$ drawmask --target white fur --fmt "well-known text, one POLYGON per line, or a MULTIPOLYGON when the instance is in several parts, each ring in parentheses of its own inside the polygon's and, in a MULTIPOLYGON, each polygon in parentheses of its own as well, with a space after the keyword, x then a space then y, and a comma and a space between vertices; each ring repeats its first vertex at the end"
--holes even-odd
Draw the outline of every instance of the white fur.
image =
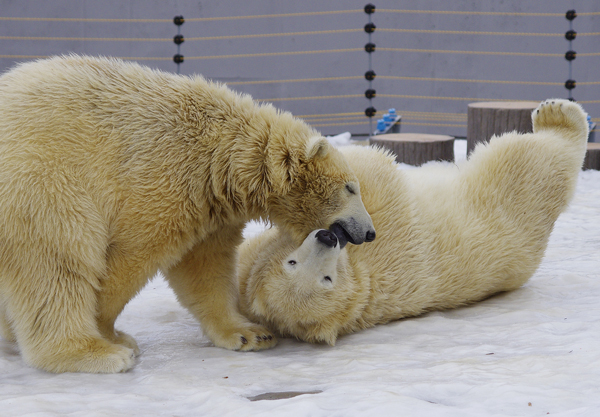
POLYGON ((345 185, 358 182, 342 155, 306 124, 286 113, 198 77, 177 76, 118 60, 71 56, 25 63, 0 77, 0 331, 3 337, 17 342, 26 362, 47 371, 118 372, 131 368, 139 351, 132 337, 114 329, 114 322, 126 304, 160 268, 181 302, 200 322, 204 331, 217 346, 238 350, 257 350, 275 346, 276 340, 269 330, 248 320, 238 312, 235 279, 236 247, 241 243, 244 224, 251 219, 267 219, 283 228, 299 242, 314 229, 358 218, 357 237, 374 228, 358 194, 349 196, 345 185))
POLYGON ((438 163, 407 171, 398 170, 390 154, 373 148, 349 147, 342 151, 360 181, 363 200, 377 230, 376 241, 359 246, 348 245, 346 249, 326 248, 310 234, 300 247, 284 231, 273 229, 243 243, 240 253, 240 309, 253 319, 282 334, 294 336, 307 341, 334 344, 339 335, 432 310, 447 309, 478 301, 498 292, 516 289, 530 278, 540 263, 555 221, 571 199, 585 153, 588 130, 585 114, 579 105, 565 100, 550 100, 541 104, 533 114, 534 134, 509 133, 476 147, 469 160, 458 166, 438 163), (286 268, 289 257, 299 260, 294 269, 286 268), (322 285, 324 276, 335 277, 330 285, 322 285))

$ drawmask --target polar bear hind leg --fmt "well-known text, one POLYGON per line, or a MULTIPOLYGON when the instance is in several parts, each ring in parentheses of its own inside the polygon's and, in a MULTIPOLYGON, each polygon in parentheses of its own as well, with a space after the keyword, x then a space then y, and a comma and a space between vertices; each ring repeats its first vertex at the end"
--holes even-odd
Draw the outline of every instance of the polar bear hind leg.
POLYGON ((12 325, 19 347, 26 362, 35 367, 52 372, 80 372, 111 373, 125 371, 134 366, 135 356, 134 351, 124 346, 112 343, 101 337, 96 325, 95 285, 80 272, 42 262, 30 268, 29 274, 34 275, 31 280, 21 278, 18 283, 11 288, 10 298, 7 306, 10 311, 12 325), (34 281, 38 291, 30 291, 29 287, 34 281))
POLYGON ((0 241, 0 286, 3 335, 16 340, 25 361, 32 366, 51 372, 78 372, 111 373, 125 371, 134 365, 135 357, 133 349, 110 341, 102 336, 97 325, 97 295, 106 272, 106 249, 108 245, 108 230, 105 222, 96 209, 92 199, 76 184, 61 180, 60 173, 43 171, 34 176, 34 181, 22 181, 23 188, 17 198, 8 194, 0 211, 0 241), (55 192, 57 181, 61 185, 60 192, 55 192), (29 206, 21 201, 34 201, 29 206))

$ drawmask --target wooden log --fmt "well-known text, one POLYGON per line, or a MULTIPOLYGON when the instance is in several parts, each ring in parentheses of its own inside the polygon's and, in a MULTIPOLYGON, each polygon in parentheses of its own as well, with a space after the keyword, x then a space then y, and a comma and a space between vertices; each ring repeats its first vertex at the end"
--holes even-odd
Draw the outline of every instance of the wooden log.
POLYGON ((396 161, 400 163, 404 163, 418 166, 426 162, 434 160, 454 162, 454 137, 450 136, 412 133, 397 133, 395 134, 385 134, 374 136, 370 138, 370 144, 386 148, 392 151, 396 156, 396 161))
POLYGON ((528 133, 532 132, 532 124, 531 113, 540 103, 530 101, 526 102, 482 102, 472 103, 468 105, 467 148, 467 153, 470 154, 478 142, 489 142, 490 138, 494 135, 498 136, 504 133, 509 132, 516 131, 520 133, 528 133))
POLYGON ((595 170, 600 170, 600 143, 588 142, 587 146, 587 150, 583 165, 583 169, 586 170, 592 169, 595 170))

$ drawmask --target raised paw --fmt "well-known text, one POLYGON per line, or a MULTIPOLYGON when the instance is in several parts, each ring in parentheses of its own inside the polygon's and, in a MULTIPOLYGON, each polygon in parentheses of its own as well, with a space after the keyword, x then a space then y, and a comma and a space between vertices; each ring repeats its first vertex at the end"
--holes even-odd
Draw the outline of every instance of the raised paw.
POLYGON ((580 138, 583 136, 587 137, 588 131, 587 116, 579 104, 568 100, 560 99, 551 99, 543 102, 532 112, 533 129, 535 133, 542 130, 560 130, 562 133, 567 132, 573 137, 580 138))

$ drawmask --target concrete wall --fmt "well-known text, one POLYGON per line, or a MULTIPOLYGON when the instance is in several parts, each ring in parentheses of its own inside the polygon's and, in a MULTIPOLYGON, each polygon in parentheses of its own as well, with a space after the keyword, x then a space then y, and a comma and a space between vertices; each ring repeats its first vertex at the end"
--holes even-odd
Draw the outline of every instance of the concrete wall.
MULTIPOLYGON (((363 94, 369 83, 362 77, 368 68, 368 55, 363 49, 369 37, 362 29, 369 19, 362 10, 367 1, 345 0, 315 1, 236 0, 202 1, 168 0, 0 0, 0 70, 5 71, 16 63, 36 57, 69 52, 135 58, 142 64, 168 71, 177 71, 171 59, 177 49, 171 38, 178 32, 171 18, 182 14, 187 20, 180 30, 187 40, 180 48, 186 59, 181 66, 181 74, 200 73, 207 77, 227 83, 234 89, 250 93, 256 99, 267 100, 306 119, 327 134, 350 131, 354 134, 368 133, 369 125, 363 111, 370 104, 363 94), (197 20, 204 18, 321 12, 348 11, 332 14, 213 20, 197 20), (96 19, 158 19, 162 21, 100 21, 96 19), (337 31, 341 32, 299 35, 298 32, 337 31), (251 37, 251 35, 297 33, 268 37, 251 37), (276 54, 304 51, 333 51, 299 54, 276 54), (260 54, 246 57, 217 57, 242 54, 260 54), (12 20, 16 18, 45 18, 41 20, 12 20), (46 18, 71 18, 75 20, 50 20, 46 18), (324 78, 328 80, 291 81, 324 78), (230 37, 212 40, 206 37, 230 37)), ((563 33, 570 27, 563 14, 574 7, 580 15, 572 23, 579 34, 572 47, 580 54, 573 63, 573 78, 579 83, 573 94, 596 120, 600 115, 600 36, 591 34, 600 32, 600 2, 596 0, 503 0, 411 1, 373 0, 378 10, 371 16, 378 29, 371 37, 378 49, 372 56, 373 68, 378 76, 372 84, 378 95, 372 103, 380 111, 394 106, 403 117, 402 132, 423 132, 465 136, 467 104, 476 100, 540 100, 551 97, 568 97, 563 84, 568 77, 568 64, 562 55, 569 49, 563 33), (413 10, 525 13, 556 13, 560 16, 546 16, 391 12, 404 9, 413 10), (501 32, 510 34, 470 34, 465 32, 501 32), (516 35, 519 33, 543 33, 547 36, 516 35)))

